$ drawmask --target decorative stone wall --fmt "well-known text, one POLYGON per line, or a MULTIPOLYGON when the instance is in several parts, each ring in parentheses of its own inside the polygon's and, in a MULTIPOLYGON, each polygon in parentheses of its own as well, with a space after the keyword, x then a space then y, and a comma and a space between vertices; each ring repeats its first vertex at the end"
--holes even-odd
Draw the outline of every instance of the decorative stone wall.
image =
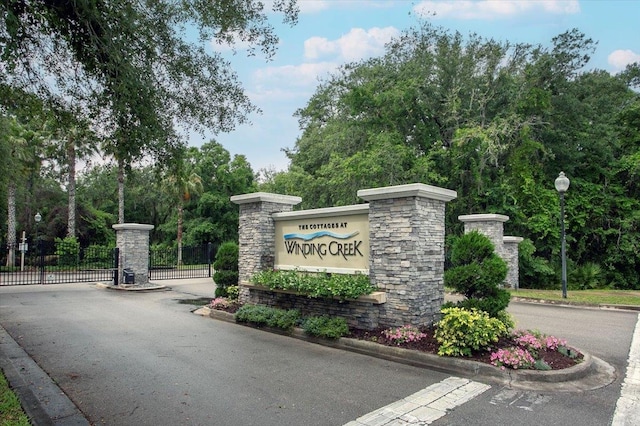
POLYGON ((250 290, 252 303, 285 309, 298 309, 302 316, 319 316, 324 315, 341 317, 345 319, 349 327, 370 330, 375 329, 381 326, 380 319, 380 307, 385 306, 367 302, 353 301, 343 302, 336 300, 332 300, 313 298, 302 296, 256 290, 250 290))
POLYGON ((522 237, 510 236, 505 236, 503 239, 503 258, 507 263, 508 267, 507 278, 506 276, 505 287, 516 289, 519 289, 519 254, 518 245, 523 239, 522 237))
MULTIPOLYGON (((239 219, 239 284, 249 283, 251 278, 255 273, 273 268, 275 253, 275 223, 272 217, 273 213, 290 211, 303 200, 299 197, 259 192, 258 193, 239 195, 231 197, 231 201, 240 206, 239 219)), ((240 286, 239 300, 243 303, 251 302, 258 303, 250 298, 250 293, 248 289, 240 286)))
POLYGON ((123 269, 129 269, 133 271, 135 279, 135 285, 143 285, 149 282, 148 276, 149 264, 149 233, 154 227, 153 225, 132 223, 126 223, 124 224, 116 224, 112 226, 116 233, 116 244, 120 251, 119 269, 118 273, 122 283, 123 269))
POLYGON ((299 309, 305 315, 332 315, 345 317, 352 327, 370 329, 381 327, 399 326, 404 324, 427 325, 435 321, 444 300, 443 272, 444 268, 445 204, 457 196, 456 192, 423 184, 411 184, 392 187, 370 189, 358 191, 358 196, 369 201, 369 239, 370 243, 369 274, 371 283, 386 292, 386 303, 374 303, 359 301, 342 302, 333 300, 315 299, 248 288, 251 276, 259 271, 272 268, 275 254, 274 221, 271 215, 277 212, 291 211, 292 206, 300 202, 301 198, 262 193, 235 196, 230 199, 240 205, 239 233, 240 237, 239 280, 241 286, 240 301, 280 307, 299 309))
POLYGON ((518 255, 518 243, 523 239, 519 237, 504 237, 504 222, 508 221, 509 217, 505 215, 495 214, 475 214, 473 215, 462 215, 457 218, 464 223, 464 232, 468 233, 475 230, 489 238, 494 245, 495 251, 507 264, 508 269, 506 278, 503 284, 505 288, 519 288, 518 255))
POLYGON ((369 275, 371 283, 387 292, 387 302, 380 306, 380 326, 386 327, 410 324, 418 326, 430 324, 436 320, 444 300, 444 284, 443 279, 444 267, 445 203, 457 197, 457 192, 423 184, 412 184, 398 186, 364 190, 358 191, 358 196, 369 201, 370 263, 369 275))

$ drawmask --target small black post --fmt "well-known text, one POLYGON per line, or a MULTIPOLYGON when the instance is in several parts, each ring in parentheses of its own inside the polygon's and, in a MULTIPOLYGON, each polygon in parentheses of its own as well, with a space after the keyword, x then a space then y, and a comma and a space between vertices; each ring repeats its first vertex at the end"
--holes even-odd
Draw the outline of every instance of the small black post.
POLYGON ((39 239, 37 243, 38 245, 39 258, 40 280, 40 284, 45 284, 45 261, 44 248, 42 242, 43 241, 39 239))
POLYGON ((113 261, 114 270, 113 271, 113 282, 114 286, 118 286, 119 284, 119 248, 116 247, 113 251, 114 258, 113 261))
POLYGON ((212 243, 210 242, 208 242, 207 246, 207 250, 208 270, 208 277, 210 277, 212 276, 211 272, 212 254, 212 243))

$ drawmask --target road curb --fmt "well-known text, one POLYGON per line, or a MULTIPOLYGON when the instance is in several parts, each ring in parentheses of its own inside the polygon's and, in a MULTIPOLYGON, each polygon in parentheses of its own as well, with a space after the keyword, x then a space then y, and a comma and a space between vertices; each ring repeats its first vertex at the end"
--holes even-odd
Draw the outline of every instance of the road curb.
MULTIPOLYGON (((452 374, 463 375, 471 379, 482 379, 515 388, 532 390, 581 391, 596 389, 611 384, 615 379, 615 369, 605 362, 577 348, 584 356, 583 362, 566 369, 549 371, 501 369, 485 363, 460 358, 444 357, 432 354, 396 347, 387 346, 372 342, 348 338, 342 338, 335 340, 324 339, 308 336, 301 329, 297 328, 290 332, 265 328, 259 329, 285 335, 301 340, 401 363, 418 367, 431 369, 452 374)), ((214 310, 204 307, 194 311, 194 313, 230 323, 236 323, 234 315, 224 311, 214 310)))
POLYGON ((595 304, 585 304, 573 303, 566 301, 539 299, 525 298, 512 295, 510 301, 516 303, 547 305, 551 305, 557 307, 563 307, 581 309, 613 309, 617 310, 640 311, 640 306, 634 305, 609 304, 605 303, 595 304))
POLYGON ((11 388, 19 398, 22 406, 32 424, 40 426, 56 425, 61 426, 89 426, 90 424, 76 406, 53 381, 19 345, 1 325, 0 328, 0 366, 11 388))

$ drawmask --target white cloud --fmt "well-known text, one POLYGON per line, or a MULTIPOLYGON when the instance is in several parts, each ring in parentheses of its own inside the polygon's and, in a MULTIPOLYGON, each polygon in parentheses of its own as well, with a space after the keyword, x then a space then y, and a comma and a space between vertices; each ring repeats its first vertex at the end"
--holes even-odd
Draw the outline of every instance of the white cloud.
POLYGON ((272 91, 277 86, 290 88, 291 87, 299 87, 316 86, 318 82, 318 78, 336 70, 339 64, 334 62, 321 62, 319 63, 305 63, 298 65, 288 65, 276 67, 270 67, 259 69, 254 73, 254 77, 256 85, 262 87, 270 87, 272 91))
POLYGON ((496 19, 514 17, 536 12, 559 14, 572 14, 580 12, 578 0, 478 0, 448 0, 442 1, 424 0, 414 7, 414 12, 419 16, 429 16, 435 13, 435 18, 470 19, 496 19))
POLYGON ((313 37, 304 41, 305 58, 314 60, 329 56, 334 58, 339 61, 356 61, 384 53, 384 45, 394 37, 398 36, 400 31, 393 27, 389 27, 381 28, 375 27, 366 31, 361 28, 354 28, 347 34, 336 40, 331 40, 321 37, 313 37))
POLYGON ((298 5, 301 14, 307 14, 316 13, 328 9, 332 6, 331 2, 324 0, 299 0, 298 5))
POLYGON ((321 12, 330 9, 355 10, 359 9, 384 8, 390 8, 395 6, 399 2, 396 0, 344 0, 298 0, 297 3, 301 14, 311 14, 321 12))
POLYGON ((625 68, 629 64, 636 62, 640 62, 640 53, 636 53, 631 50, 614 50, 608 57, 608 63, 613 66, 617 70, 621 70, 625 68))

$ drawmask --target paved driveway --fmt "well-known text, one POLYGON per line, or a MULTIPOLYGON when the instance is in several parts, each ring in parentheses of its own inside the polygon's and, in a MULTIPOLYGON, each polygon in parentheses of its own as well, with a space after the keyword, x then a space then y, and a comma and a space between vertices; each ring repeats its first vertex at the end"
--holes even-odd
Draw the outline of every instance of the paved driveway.
POLYGON ((172 291, 139 293, 112 291, 85 284, 0 288, 0 323, 54 380, 93 424, 128 425, 341 425, 446 378, 445 374, 347 352, 190 314, 192 306, 178 303, 179 299, 213 296, 214 287, 208 279, 200 283, 172 283, 172 291))
MULTIPOLYGON (((432 389, 450 381, 450 375, 338 350, 192 314, 193 306, 178 301, 213 296, 213 283, 208 279, 170 282, 171 291, 141 292, 120 292, 83 284, 7 287, 0 288, 0 324, 56 382, 81 410, 93 425, 341 425, 428 388, 432 389)), ((604 311, 512 304, 510 308, 521 327, 534 328, 566 338, 574 344, 616 366, 618 377, 610 386, 585 392, 517 391, 494 385, 471 400, 450 410, 434 424, 451 425, 539 425, 564 423, 600 426, 610 423, 620 391, 637 313, 604 311)))

